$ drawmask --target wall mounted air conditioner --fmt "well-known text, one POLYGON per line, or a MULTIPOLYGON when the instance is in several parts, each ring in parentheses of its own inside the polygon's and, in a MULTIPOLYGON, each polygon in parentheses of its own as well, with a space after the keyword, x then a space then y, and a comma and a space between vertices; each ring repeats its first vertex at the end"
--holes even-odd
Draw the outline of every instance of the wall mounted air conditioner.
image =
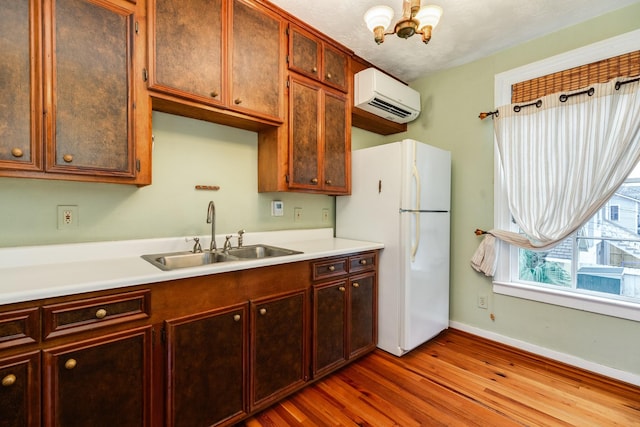
POLYGON ((354 83, 354 106, 397 123, 407 123, 417 118, 420 112, 420 94, 416 91, 393 78, 374 68, 368 68, 355 74, 354 83))

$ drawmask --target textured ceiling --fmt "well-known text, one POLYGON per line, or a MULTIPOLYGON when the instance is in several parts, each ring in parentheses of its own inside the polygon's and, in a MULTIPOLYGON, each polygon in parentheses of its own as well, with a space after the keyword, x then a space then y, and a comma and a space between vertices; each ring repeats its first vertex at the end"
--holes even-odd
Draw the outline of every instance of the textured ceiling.
POLYGON ((359 56, 405 81, 410 82, 423 75, 469 62, 519 44, 620 8, 636 3, 640 0, 443 0, 423 1, 423 4, 438 4, 444 9, 443 16, 435 29, 430 43, 425 46, 417 35, 405 40, 395 36, 386 36, 384 44, 376 45, 362 18, 368 8, 378 4, 391 6, 395 11, 392 26, 402 13, 402 0, 269 0, 273 3, 352 50, 359 56))

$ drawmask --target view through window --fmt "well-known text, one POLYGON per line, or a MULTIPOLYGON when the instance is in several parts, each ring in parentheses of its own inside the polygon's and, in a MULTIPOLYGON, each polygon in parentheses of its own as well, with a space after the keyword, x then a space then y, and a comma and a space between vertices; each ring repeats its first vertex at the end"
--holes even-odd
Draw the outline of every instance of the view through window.
POLYGON ((640 163, 610 200, 576 233, 551 249, 539 252, 522 249, 518 250, 518 260, 519 282, 560 288, 609 298, 640 302, 640 163))

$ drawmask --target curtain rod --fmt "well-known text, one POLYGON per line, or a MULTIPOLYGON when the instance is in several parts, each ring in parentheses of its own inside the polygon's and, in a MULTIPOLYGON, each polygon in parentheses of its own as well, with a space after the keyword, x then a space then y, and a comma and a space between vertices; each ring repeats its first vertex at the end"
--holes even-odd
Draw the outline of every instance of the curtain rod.
POLYGON ((615 89, 618 90, 619 90, 621 86, 630 83, 635 82, 640 80, 640 77, 638 77, 633 79, 625 81, 617 81, 615 85, 615 89))
MULTIPOLYGON (((570 97, 579 95, 584 94, 588 94, 588 96, 592 96, 595 92, 595 90, 592 86, 591 88, 578 92, 567 94, 561 94, 559 97, 560 102, 566 102, 570 97)), ((535 105, 539 109, 542 105, 542 100, 538 99, 537 101, 531 103, 519 105, 515 105, 513 108, 513 112, 520 112, 523 108, 535 105)), ((494 118, 499 116, 499 110, 487 112, 481 112, 478 117, 482 120, 488 117, 494 118)), ((640 77, 636 77, 636 78, 624 81, 617 81, 615 84, 615 89, 619 90, 621 86, 626 84, 635 82, 640 81, 640 77)))

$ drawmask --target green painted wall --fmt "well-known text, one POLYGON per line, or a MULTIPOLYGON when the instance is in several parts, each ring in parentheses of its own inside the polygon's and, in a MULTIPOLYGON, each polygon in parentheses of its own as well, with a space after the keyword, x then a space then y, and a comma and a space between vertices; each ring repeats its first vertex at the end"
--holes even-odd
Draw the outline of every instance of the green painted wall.
POLYGON ((243 228, 249 232, 284 229, 334 227, 334 198, 322 195, 257 192, 257 133, 161 113, 153 112, 153 131, 155 138, 153 153, 153 184, 145 187, 122 185, 5 178, 0 178, 0 247, 179 236, 208 235, 211 226, 205 223, 209 199, 215 201, 217 218, 216 234, 232 234, 243 228), (71 230, 57 230, 57 205, 77 205, 79 210, 79 226, 71 230), (284 200, 285 212, 284 217, 271 217, 271 200, 284 200), (219 191, 198 191, 193 188, 199 184, 221 186, 219 191), (293 207, 303 207, 302 222, 293 222, 293 207), (330 209, 329 222, 322 222, 322 208, 330 209))
POLYGON ((480 121, 477 114, 494 108, 494 75, 536 61, 620 34, 640 28, 640 3, 576 26, 571 27, 463 66, 429 75, 412 82, 411 86, 421 92, 423 110, 419 118, 410 124, 406 136, 420 140, 452 151, 451 319, 455 321, 555 350, 607 366, 640 374, 640 341, 633 337, 640 336, 640 323, 495 294, 491 294, 491 280, 475 272, 468 263, 480 241, 473 233, 476 228, 490 229, 493 224, 493 168, 494 162, 493 131, 491 120, 480 121), (489 310, 477 308, 477 299, 479 292, 490 295, 489 310), (495 321, 490 320, 489 313, 495 313, 495 321))

